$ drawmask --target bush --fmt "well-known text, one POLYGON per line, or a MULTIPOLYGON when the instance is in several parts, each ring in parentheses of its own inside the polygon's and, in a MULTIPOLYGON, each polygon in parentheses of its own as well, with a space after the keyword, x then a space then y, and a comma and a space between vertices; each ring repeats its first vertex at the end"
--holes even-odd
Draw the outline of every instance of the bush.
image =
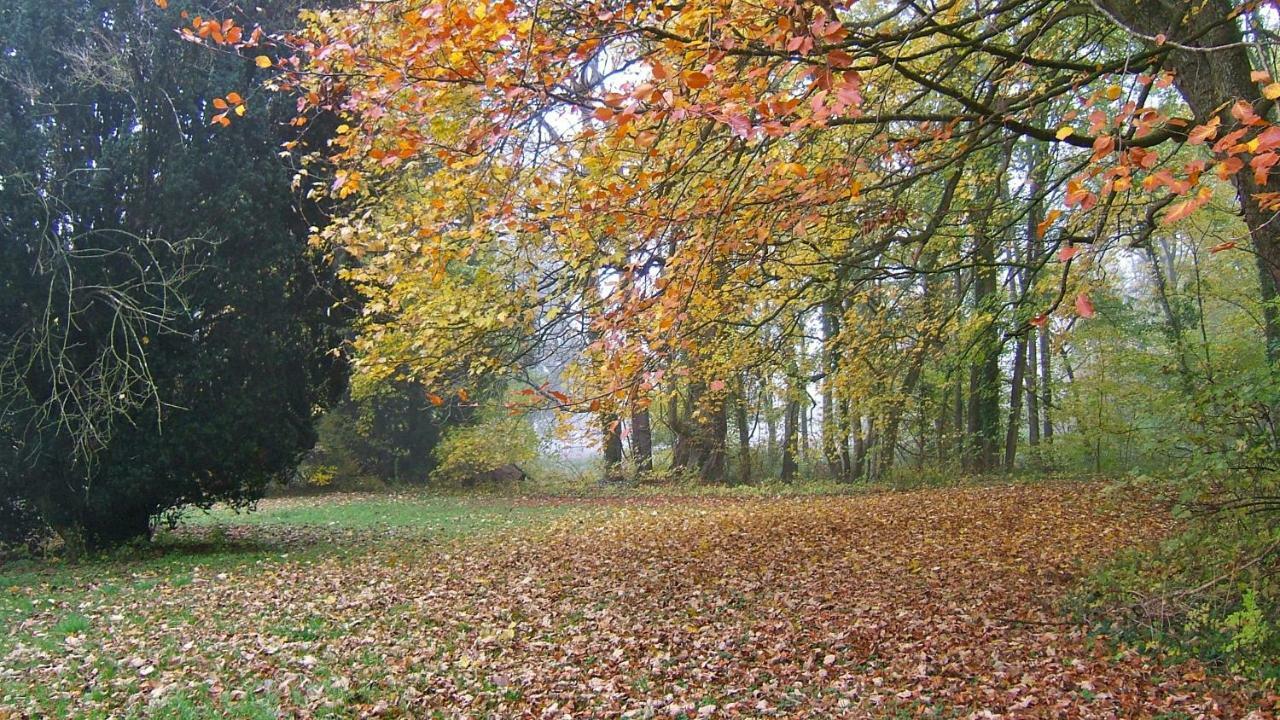
POLYGON ((1178 507, 1184 523, 1178 532, 1153 549, 1140 549, 1123 554, 1089 579, 1080 598, 1083 614, 1099 628, 1171 658, 1193 657, 1229 670, 1280 680, 1280 532, 1274 525, 1274 518, 1239 507, 1220 507, 1213 511, 1183 502, 1178 507))
POLYGON ((467 409, 451 404, 436 406, 429 402, 426 390, 418 383, 406 381, 383 381, 358 393, 350 393, 319 422, 319 439, 316 449, 308 459, 308 467, 327 467, 332 474, 329 481, 345 488, 370 481, 422 484, 427 482, 436 466, 436 450, 446 423, 463 421, 468 414, 467 409))
POLYGON ((529 419, 521 415, 509 415, 499 409, 484 411, 474 424, 453 427, 448 430, 436 451, 438 465, 432 475, 433 479, 453 483, 471 482, 480 476, 506 466, 528 463, 538 456, 539 438, 529 419))

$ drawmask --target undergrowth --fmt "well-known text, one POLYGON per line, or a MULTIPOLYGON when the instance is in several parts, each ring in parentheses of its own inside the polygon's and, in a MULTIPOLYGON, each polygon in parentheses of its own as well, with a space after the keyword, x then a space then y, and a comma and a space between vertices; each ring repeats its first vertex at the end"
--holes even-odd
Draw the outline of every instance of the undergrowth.
MULTIPOLYGON (((1280 527, 1275 514, 1205 499, 1223 497, 1222 487, 1186 489, 1172 506, 1179 521, 1173 534, 1155 547, 1128 549, 1093 574, 1074 600, 1077 611, 1099 631, 1155 655, 1176 661, 1191 658, 1232 673, 1263 678, 1273 686, 1280 682, 1280 527)), ((1146 480, 1136 484, 1139 491, 1171 487, 1146 480)))

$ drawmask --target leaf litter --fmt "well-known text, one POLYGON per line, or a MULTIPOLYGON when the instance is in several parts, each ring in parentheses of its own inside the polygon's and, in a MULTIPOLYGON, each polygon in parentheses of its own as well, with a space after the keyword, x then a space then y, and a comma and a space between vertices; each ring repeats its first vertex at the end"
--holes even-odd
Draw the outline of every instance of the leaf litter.
POLYGON ((439 543, 396 536, 355 552, 194 572, 188 581, 39 606, 0 637, 0 718, 63 715, 83 717, 168 717, 182 703, 231 716, 251 702, 279 717, 585 718, 590 717, 956 717, 963 718, 1270 717, 1277 698, 1243 678, 1215 677, 1193 662, 1170 666, 1094 635, 1062 614, 1059 602, 1083 573, 1123 547, 1154 541, 1169 530, 1167 516, 1140 502, 1113 503, 1096 484, 971 488, 802 499, 651 498, 642 503, 550 501, 574 506, 550 523, 439 543), (70 612, 87 619, 88 629, 61 635, 57 626, 70 612))

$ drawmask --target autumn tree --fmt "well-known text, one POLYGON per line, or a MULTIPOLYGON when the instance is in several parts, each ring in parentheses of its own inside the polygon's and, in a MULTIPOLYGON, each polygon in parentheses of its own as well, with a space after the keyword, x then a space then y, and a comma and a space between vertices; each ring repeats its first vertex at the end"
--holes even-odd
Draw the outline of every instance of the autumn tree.
MULTIPOLYGON (((1049 332, 1095 312, 1087 280, 1092 258, 1118 243, 1144 243, 1154 229, 1182 221, 1211 200, 1214 181, 1234 184, 1260 265, 1261 295, 1271 298, 1276 147, 1271 56, 1254 42, 1271 31, 1261 3, 1173 3, 1080 5, 1057 0, 1010 0, 992 5, 796 2, 754 6, 720 0, 691 3, 528 3, 506 0, 464 7, 449 3, 368 3, 344 12, 310 14, 308 30, 276 58, 281 83, 302 93, 303 114, 337 112, 346 122, 326 159, 340 169, 329 192, 358 206, 317 237, 363 259, 354 277, 372 298, 359 360, 366 371, 438 378, 443 358, 468 357, 477 372, 509 373, 531 355, 570 337, 583 350, 563 389, 529 388, 530 396, 563 408, 621 417, 627 404, 670 398, 684 464, 711 478, 724 477, 726 411, 736 369, 749 366, 788 380, 774 391, 791 404, 820 382, 828 409, 850 405, 846 427, 878 457, 874 472, 888 472, 900 450, 900 429, 921 384, 923 359, 958 353, 964 358, 945 381, 963 463, 977 473, 995 469, 1009 453, 1011 420, 1004 418, 1002 358, 1036 338, 1037 442, 1053 431, 1049 332), (859 319, 940 322, 941 332, 877 339, 889 362, 860 363, 851 352, 859 319), (837 368, 809 368, 803 360, 825 304, 833 337, 813 357, 840 358, 837 368)), ((811 414, 797 407, 783 456, 811 414)))

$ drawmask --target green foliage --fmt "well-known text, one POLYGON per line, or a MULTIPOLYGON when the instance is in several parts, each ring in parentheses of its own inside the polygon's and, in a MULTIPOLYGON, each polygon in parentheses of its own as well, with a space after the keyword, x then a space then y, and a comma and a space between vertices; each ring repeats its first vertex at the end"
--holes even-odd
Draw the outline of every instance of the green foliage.
MULTIPOLYGON (((1274 528, 1274 518, 1239 507, 1219 507, 1211 511, 1184 503, 1179 506, 1184 520, 1177 532, 1155 548, 1130 550, 1091 576, 1079 599, 1083 613, 1099 627, 1172 658, 1194 657, 1236 672, 1280 680, 1280 557, 1280 533, 1274 528)), ((1140 492, 1147 493, 1154 486, 1148 482, 1140 492)), ((1275 493, 1279 488, 1273 486, 1264 492, 1275 493)))
POLYGON ((437 450, 438 466, 433 473, 433 478, 447 482, 466 482, 505 466, 530 462, 538 455, 539 437, 527 416, 507 414, 501 408, 483 410, 475 423, 449 428, 437 450))
MULTIPOLYGON (((396 483, 425 484, 436 466, 435 450, 446 422, 457 422, 467 417, 469 409, 451 403, 437 407, 429 401, 427 391, 418 383, 388 380, 369 384, 359 393, 351 392, 318 422, 319 439, 317 448, 307 462, 331 468, 330 480, 346 486, 368 480, 396 483)), ((308 469, 308 477, 314 478, 314 469, 308 469)))

